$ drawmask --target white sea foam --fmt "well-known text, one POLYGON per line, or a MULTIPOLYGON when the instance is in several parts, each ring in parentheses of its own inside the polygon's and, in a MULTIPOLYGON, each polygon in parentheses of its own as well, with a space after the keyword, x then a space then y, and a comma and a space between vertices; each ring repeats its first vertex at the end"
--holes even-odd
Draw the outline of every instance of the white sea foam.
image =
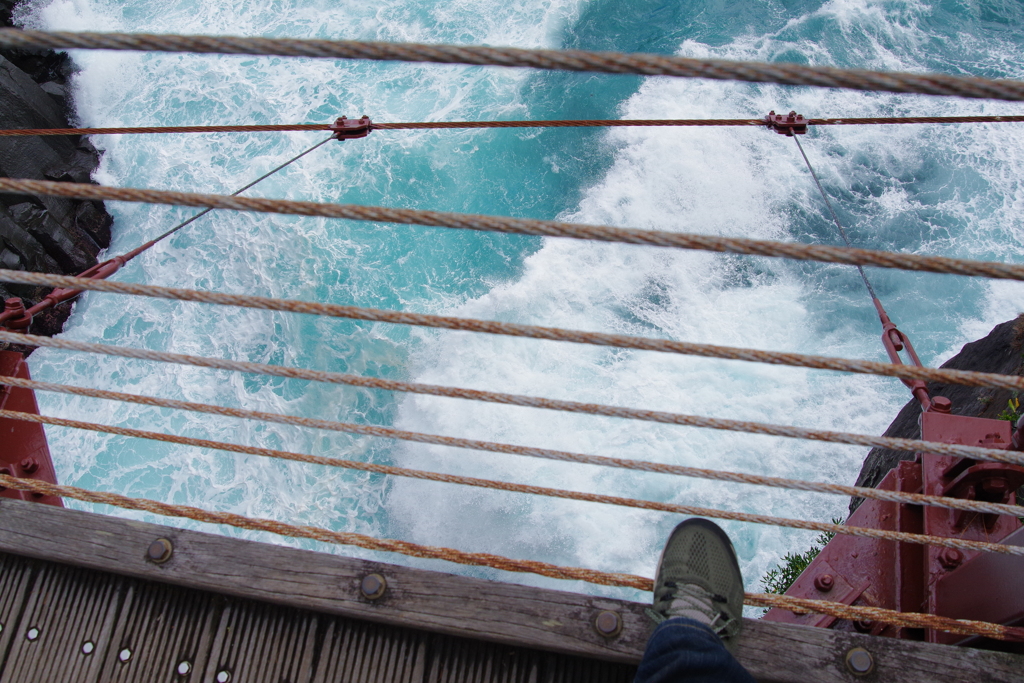
MULTIPOLYGON (((120 279, 414 310, 749 347, 881 359, 876 320, 855 272, 848 268, 560 240, 506 254, 507 268, 478 242, 435 231, 223 212, 209 217, 135 262, 120 279)), ((434 333, 195 305, 89 295, 79 304, 65 334, 73 338, 358 373, 388 372, 425 382, 867 433, 880 433, 908 395, 895 381, 726 361, 459 333, 434 333)), ((137 495, 520 557, 649 575, 673 515, 346 473, 63 430, 49 431, 62 481, 137 495)), ((427 432, 773 475, 853 483, 864 449, 422 397, 395 398, 360 390, 42 351, 31 360, 35 376, 79 384, 325 418, 386 423, 427 432)), ((322 120, 367 111, 380 121, 535 116, 519 93, 530 72, 415 65, 82 52, 75 93, 83 124, 124 125, 322 120)), ((968 127, 881 127, 816 129, 803 142, 858 246, 1021 261, 1022 160, 1018 128, 996 125, 968 127)), ((615 129, 599 138, 606 169, 562 219, 657 229, 807 241, 838 241, 792 141, 759 129, 615 129)), ((404 2, 378 8, 359 3, 343 12, 322 3, 293 3, 284 10, 249 4, 132 5, 82 0, 36 4, 27 21, 46 28, 255 34, 555 46, 582 3, 404 2)), ((842 515, 846 500, 417 445, 403 446, 351 437, 41 394, 46 413, 357 459, 392 459, 404 465, 639 498, 820 520, 842 515)), ((514 168, 472 164, 504 139, 481 133, 406 133, 329 146, 252 191, 262 196, 475 210, 514 168)), ((875 68, 924 68, 955 59, 932 46, 926 5, 837 0, 763 35, 746 35, 716 46, 685 40, 679 54, 746 59, 802 59, 875 68)), ((655 78, 620 106, 623 118, 745 117, 793 108, 813 117, 1017 112, 1007 104, 655 78)), ((104 183, 229 192, 319 139, 313 133, 288 135, 105 137, 96 142, 107 151, 97 177, 104 183)), ((868 270, 884 301, 930 363, 1018 312, 1021 285, 868 270)), ((804 548, 814 534, 730 523, 750 586, 783 553, 804 548)), ((110 205, 117 218, 114 254, 133 247, 191 213, 177 208, 110 205)), ((965 40, 956 47, 983 68, 1004 68, 1015 45, 965 40)), ((577 173, 574 160, 550 155, 524 175, 577 173)))
MULTIPOLYGON (((528 260, 523 277, 444 313, 768 349, 883 359, 871 305, 851 268, 803 267, 777 262, 550 240, 528 260)), ((433 336, 418 353, 419 380, 537 395, 866 433, 881 433, 908 395, 898 382, 728 362, 445 333, 433 336)), ((1019 213, 1020 131, 995 125, 966 128, 907 127, 816 129, 803 143, 861 246, 1019 261, 1022 256, 1019 213), (938 188, 914 188, 912 181, 943 162, 954 164, 938 188), (951 182, 961 188, 936 198, 951 182), (901 223, 909 234, 890 234, 901 223)), ((792 141, 754 129, 615 129, 604 138, 616 160, 566 220, 769 239, 804 238, 807 222, 822 224, 811 237, 838 241, 821 204, 792 141)), ((515 495, 469 494, 412 481, 396 481, 387 502, 393 521, 412 538, 564 563, 651 576, 663 538, 679 516, 515 495)), ((528 410, 465 405, 414 396, 405 400, 398 421, 402 427, 625 457, 852 484, 865 450, 528 410)), ((845 515, 846 500, 534 461, 408 445, 398 450, 404 464, 639 498, 824 521, 845 515)), ((910 97, 650 78, 622 108, 622 118, 748 117, 753 112, 794 109, 815 116, 919 115, 979 112, 981 104, 910 97)), ((869 271, 891 311, 933 363, 1017 312, 1022 288, 1018 283, 966 283, 957 279, 869 271)), ((686 41, 681 55, 767 60, 792 49, 819 63, 845 62, 822 44, 794 38, 809 21, 833 21, 854 44, 870 46, 861 65, 874 68, 917 69, 927 33, 916 24, 913 6, 894 14, 878 3, 832 3, 792 22, 778 35, 741 38, 719 49, 686 41)), ((750 589, 783 552, 804 550, 812 534, 728 522, 750 589)), ((1014 112, 1011 105, 985 103, 985 112, 1014 112)))

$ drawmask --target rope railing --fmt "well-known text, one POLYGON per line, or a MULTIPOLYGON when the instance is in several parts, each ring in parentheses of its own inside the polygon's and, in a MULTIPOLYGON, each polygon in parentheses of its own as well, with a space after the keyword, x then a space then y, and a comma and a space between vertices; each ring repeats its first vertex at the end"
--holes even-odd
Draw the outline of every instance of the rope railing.
MULTIPOLYGON (((456 129, 535 128, 639 127, 729 127, 742 126, 767 127, 764 119, 697 119, 539 120, 461 121, 439 122, 390 122, 372 123, 369 130, 423 130, 456 129)), ((180 134, 203 133, 332 131, 332 124, 257 124, 253 125, 220 125, 65 128, 0 129, 0 137, 29 136, 71 136, 127 134, 180 134)), ((930 124, 1024 122, 1024 116, 982 116, 829 118, 809 119, 805 123, 812 125, 930 124)))
MULTIPOLYGON (((602 504, 628 508, 680 514, 877 539, 1018 556, 1024 556, 1024 547, 995 543, 886 530, 723 510, 682 504, 642 500, 491 480, 315 456, 139 430, 110 426, 7 410, 0 410, 0 418, 6 418, 197 447, 264 456, 395 476, 561 499, 602 504)), ((344 425, 344 431, 398 439, 387 428, 359 425, 344 425)), ((438 437, 431 435, 411 435, 410 440, 441 445, 451 445, 448 441, 459 441, 450 437, 438 437)), ((333 423, 307 418, 293 418, 290 424, 330 429, 333 423)), ((521 447, 494 444, 497 448, 483 448, 487 442, 476 442, 473 448, 516 454, 521 447)), ((267 421, 284 422, 263 413, 260 418, 267 421)))
MULTIPOLYGON (((693 356, 865 374, 984 387, 1024 390, 1024 377, 958 370, 941 369, 793 353, 778 352, 604 333, 590 332, 474 319, 401 312, 340 305, 203 291, 0 269, 0 281, 22 284, 34 284, 232 306, 255 309, 309 314, 366 321, 429 327, 433 328, 680 354, 693 356)), ((15 341, 21 338, 0 329, 0 340, 15 341)), ((58 348, 52 341, 38 344, 58 348)))
POLYGON ((937 124, 970 123, 1024 122, 1024 116, 1017 116, 979 115, 977 116, 946 116, 924 117, 900 117, 828 118, 808 119, 807 124, 812 125, 883 125, 906 124, 937 124))
POLYGON ((499 47, 282 38, 81 32, 49 32, 6 28, 0 30, 0 48, 88 49, 304 57, 308 58, 419 62, 512 67, 619 74, 654 75, 861 90, 1024 101, 1024 82, 1019 81, 928 73, 918 74, 791 64, 689 58, 677 56, 572 50, 530 49, 499 47))
MULTIPOLYGON (((174 353, 14 333, 0 330, 0 341, 30 346, 41 347, 247 373, 441 397, 487 402, 500 404, 694 427, 870 447, 875 447, 1024 465, 1024 454, 1014 451, 910 439, 811 429, 792 426, 700 416, 632 408, 426 384, 340 373, 174 353)), ((43 388, 44 383, 31 380, 17 380, 24 388, 43 388)), ((0 384, 15 384, 13 380, 0 376, 0 384)))
POLYGON ((561 237, 598 241, 824 262, 1015 280, 1024 280, 1024 266, 946 257, 899 253, 843 247, 623 228, 552 221, 394 208, 190 193, 130 188, 116 188, 87 184, 21 179, 0 178, 0 193, 48 195, 84 199, 177 205, 282 214, 311 216, 551 237, 561 237))
MULTIPOLYGON (((0 377, 0 385, 158 407, 348 433, 413 442, 552 460, 717 481, 723 481, 818 493, 853 496, 903 504, 931 506, 984 514, 1024 516, 1024 506, 913 493, 741 473, 587 454, 421 433, 380 426, 355 424, 161 398, 16 378, 0 377)), ((106 431, 105 425, 80 422, 75 426, 95 431, 106 431)), ((346 462, 334 459, 304 460, 316 464, 336 464, 346 462)), ((152 432, 131 433, 142 438, 151 438, 152 432)), ((1014 462, 1024 464, 1019 457, 1014 462)))
MULTIPOLYGON (((510 572, 534 574, 562 580, 577 580, 599 585, 629 588, 650 592, 654 582, 649 578, 631 574, 607 572, 529 560, 518 560, 494 554, 466 552, 450 548, 418 544, 394 539, 384 539, 356 533, 334 531, 312 526, 290 524, 278 521, 149 500, 20 478, 0 474, 0 486, 124 509, 215 524, 338 545, 344 545, 420 558, 440 560, 470 566, 486 567, 510 572)), ((835 602, 794 598, 782 595, 745 593, 745 603, 756 606, 788 609, 798 613, 817 613, 855 621, 871 620, 912 628, 929 628, 966 635, 975 635, 1005 640, 1024 640, 1024 629, 981 621, 956 619, 921 613, 904 613, 877 607, 853 606, 835 602)))

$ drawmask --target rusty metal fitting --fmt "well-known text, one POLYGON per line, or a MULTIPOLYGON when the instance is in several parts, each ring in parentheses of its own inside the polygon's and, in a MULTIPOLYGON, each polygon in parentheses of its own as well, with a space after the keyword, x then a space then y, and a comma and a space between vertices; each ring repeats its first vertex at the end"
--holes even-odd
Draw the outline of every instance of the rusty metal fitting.
POLYGON ((0 317, 0 326, 15 330, 24 330, 31 326, 32 316, 26 314, 26 310, 23 299, 16 297, 6 299, 4 309, 0 317))
POLYGON ((931 406, 930 410, 933 412, 949 414, 952 408, 952 403, 950 399, 942 396, 938 396, 931 399, 931 406))
POLYGON ((173 543, 168 538, 158 538, 151 543, 147 550, 147 560, 156 564, 162 564, 168 561, 173 556, 173 543))
POLYGON ((38 461, 34 458, 30 457, 26 457, 20 461, 19 466, 23 473, 31 475, 38 471, 40 466, 38 461))
POLYGON ((373 573, 363 577, 360 583, 360 592, 363 597, 369 600, 377 600, 383 596, 387 588, 387 581, 383 575, 377 573, 373 573))
POLYGON ((961 550, 954 548, 943 548, 938 555, 938 560, 941 566, 947 570, 953 570, 960 566, 964 560, 964 556, 961 550))
POLYGON ((808 120, 794 111, 792 111, 787 115, 777 115, 773 109, 765 118, 765 122, 766 126, 776 131, 777 133, 791 137, 798 134, 806 134, 808 129, 808 120))
POLYGON ((619 613, 611 610, 605 610, 598 613, 594 618, 593 625, 598 634, 609 639, 614 638, 621 634, 623 627, 623 621, 619 613))
POLYGON ((854 647, 847 652, 845 656, 845 663, 847 668, 850 673, 856 676, 865 676, 873 672, 875 668, 875 662, 873 656, 866 649, 859 647, 854 647))
POLYGON ((25 307, 22 298, 13 297, 5 300, 4 309, 0 315, 0 323, 6 324, 8 320, 22 317, 25 312, 25 307))
POLYGON ((982 490, 987 494, 1001 498, 1011 489, 1010 484, 1007 478, 1003 477, 992 477, 981 482, 980 486, 982 490))
POLYGON ((875 629, 878 624, 875 620, 856 620, 852 622, 855 630, 861 633, 871 633, 875 629))
POLYGON ((823 592, 827 592, 831 591, 835 583, 834 577, 830 574, 824 574, 817 576, 814 580, 814 585, 816 589, 823 592))
POLYGON ((373 130, 373 124, 369 117, 364 115, 359 119, 355 120, 351 120, 344 116, 337 119, 335 123, 330 126, 330 130, 334 132, 333 138, 340 141, 365 137, 373 130))

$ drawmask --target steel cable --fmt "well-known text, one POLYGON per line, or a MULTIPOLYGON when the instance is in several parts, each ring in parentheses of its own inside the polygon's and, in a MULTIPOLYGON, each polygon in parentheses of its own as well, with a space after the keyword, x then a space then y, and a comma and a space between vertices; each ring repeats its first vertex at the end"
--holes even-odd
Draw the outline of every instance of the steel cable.
MULTIPOLYGON (((420 558, 442 560, 463 565, 487 567, 511 572, 528 573, 564 580, 576 580, 601 585, 631 588, 649 592, 653 590, 653 580, 636 575, 562 566, 530 560, 518 560, 490 553, 475 553, 390 539, 382 539, 362 534, 334 531, 306 525, 295 525, 268 519, 249 517, 227 512, 216 512, 189 506, 178 505, 26 479, 0 474, 0 487, 32 492, 172 517, 192 519, 199 522, 225 525, 247 530, 268 532, 281 536, 308 539, 329 544, 344 545, 420 558)), ((813 612, 855 621, 871 620, 914 628, 929 628, 967 635, 976 635, 1005 640, 1024 640, 1024 629, 986 622, 954 619, 922 613, 904 613, 877 607, 853 606, 835 602, 795 598, 782 595, 745 593, 745 602, 750 605, 788 609, 798 613, 813 612)))
MULTIPOLYGON (((616 120, 531 120, 372 123, 369 130, 421 130, 454 129, 618 127, 682 127, 745 126, 766 127, 764 119, 678 119, 616 120)), ((1 129, 0 136, 70 136, 124 134, 177 134, 200 133, 263 132, 332 131, 332 124, 284 124, 256 125, 168 126, 128 127, 1 129)), ((807 119, 808 125, 928 124, 1024 122, 1024 116, 951 116, 947 117, 896 117, 807 119)))
POLYGON ((779 63, 746 62, 715 59, 696 59, 677 56, 572 50, 527 49, 500 47, 281 38, 80 32, 49 32, 6 28, 0 30, 0 48, 86 49, 203 53, 418 62, 514 67, 621 74, 654 75, 876 91, 1024 101, 1024 82, 930 73, 916 74, 779 63))
MULTIPOLYGON (((472 332, 642 350, 733 360, 931 381, 964 385, 1024 390, 1024 377, 958 370, 938 369, 861 360, 758 350, 547 327, 328 304, 183 289, 0 269, 0 281, 53 286, 275 311, 281 311, 472 332)), ((21 336, 0 329, 0 340, 19 341, 21 336)), ((37 344, 59 348, 63 340, 54 340, 37 344)))
MULTIPOLYGON (((834 209, 820 181, 801 144, 797 135, 792 135, 793 139, 797 146, 811 176, 843 240, 848 248, 853 246, 834 209)), ((878 300, 876 293, 865 273, 863 266, 857 265, 856 267, 863 282, 872 300, 878 300)))
MULTIPOLYGON (((275 423, 459 448, 638 471, 837 495, 854 496, 909 505, 923 505, 986 514, 1024 516, 1024 507, 1015 505, 826 483, 740 473, 602 456, 427 434, 371 425, 361 425, 190 402, 0 376, 0 385, 79 396, 275 423)), ((303 460, 317 464, 338 464, 342 460, 303 460)), ((88 423, 94 431, 104 431, 104 426, 88 423)), ((1018 456, 1010 462, 1024 465, 1024 457, 1003 453, 1018 456)), ((968 449, 989 451, 995 449, 968 449)))
MULTIPOLYGON (((346 468, 395 476, 548 497, 662 512, 693 515, 712 518, 831 533, 941 547, 997 553, 1024 557, 1024 547, 995 543, 827 523, 721 510, 689 505, 632 499, 623 497, 588 493, 415 470, 383 465, 342 460, 191 438, 110 426, 7 410, 0 410, 0 417, 198 447, 222 450, 346 468)), ((344 431, 388 438, 400 438, 387 428, 359 425, 344 425, 344 431)), ((456 438, 406 433, 404 439, 449 446, 456 438)), ((331 430, 336 423, 306 418, 292 418, 288 423, 331 430)), ((501 447, 487 450, 514 454, 520 447, 492 444, 501 447)), ((282 422, 268 414, 261 414, 260 420, 282 422)), ((475 442, 474 448, 484 450, 485 442, 475 442)))
MULTIPOLYGON (((142 253, 214 210, 214 207, 208 207, 149 241, 127 253, 123 258, 127 262, 142 253)), ((232 197, 237 196, 287 167, 329 142, 334 137, 328 137, 287 160, 231 194, 232 197)))
POLYGON ((645 230, 516 218, 355 205, 345 205, 220 195, 213 195, 128 188, 115 188, 84 184, 24 179, 0 178, 0 193, 60 196, 85 199, 178 205, 404 224, 540 236, 568 238, 814 261, 1017 280, 1024 280, 1024 266, 945 257, 895 253, 854 248, 645 230))
MULTIPOLYGON (((263 375, 467 400, 653 422, 665 424, 732 431, 764 435, 934 454, 1024 465, 1024 454, 1014 451, 909 439, 810 429, 792 426, 726 419, 529 396, 400 381, 332 372, 188 355, 7 332, 0 329, 0 340, 25 345, 74 351, 263 375)), ((17 379, 26 388, 42 387, 44 383, 17 379)), ((0 376, 0 384, 13 384, 14 380, 0 376)))

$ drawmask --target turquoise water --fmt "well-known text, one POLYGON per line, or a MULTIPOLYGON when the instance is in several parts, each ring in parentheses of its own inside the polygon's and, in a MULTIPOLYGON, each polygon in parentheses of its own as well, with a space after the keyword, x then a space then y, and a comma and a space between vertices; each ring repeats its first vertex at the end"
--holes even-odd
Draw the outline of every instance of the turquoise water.
MULTIPOLYGON (((884 359, 873 309, 853 268, 406 226, 222 212, 205 217, 133 263, 117 277, 122 280, 830 355, 884 359)), ((291 2, 158 3, 71 0, 32 3, 22 18, 29 25, 54 29, 216 33, 604 49, 1023 78, 1024 10, 1014 2, 670 2, 612 0, 393 2, 381 7, 359 3, 291 2)), ((761 129, 663 129, 374 132, 369 138, 326 146, 249 192, 253 195, 473 212, 820 243, 839 242, 792 141, 761 129)), ((509 392, 879 434, 909 395, 898 381, 729 362, 91 294, 80 301, 65 333, 69 338, 509 392)), ((548 118, 744 118, 793 109, 814 117, 1022 113, 1014 104, 716 82, 423 65, 180 55, 79 53, 75 95, 82 123, 89 126, 315 122, 365 114, 377 121, 548 118)), ((517 557, 650 575, 673 515, 380 477, 52 428, 48 433, 62 482, 181 503, 517 557)), ((31 357, 37 378, 219 404, 592 453, 844 483, 854 481, 865 449, 552 413, 42 350, 31 357)), ((816 128, 803 142, 855 244, 869 248, 1023 262, 1024 130, 1015 124, 816 128)), ((439 448, 43 394, 39 401, 49 414, 276 448, 603 493, 826 521, 845 512, 846 500, 439 448)), ((322 138, 318 133, 211 136, 104 136, 94 140, 106 152, 96 180, 114 185, 228 193, 322 138)), ((879 294, 927 363, 935 364, 1020 310, 1021 285, 868 269, 879 294)), ((806 547, 813 534, 730 522, 749 587, 784 553, 806 547)), ((112 254, 127 251, 193 213, 181 208, 108 204, 116 219, 112 254)), ((572 589, 613 591, 381 555, 382 559, 572 589)))

